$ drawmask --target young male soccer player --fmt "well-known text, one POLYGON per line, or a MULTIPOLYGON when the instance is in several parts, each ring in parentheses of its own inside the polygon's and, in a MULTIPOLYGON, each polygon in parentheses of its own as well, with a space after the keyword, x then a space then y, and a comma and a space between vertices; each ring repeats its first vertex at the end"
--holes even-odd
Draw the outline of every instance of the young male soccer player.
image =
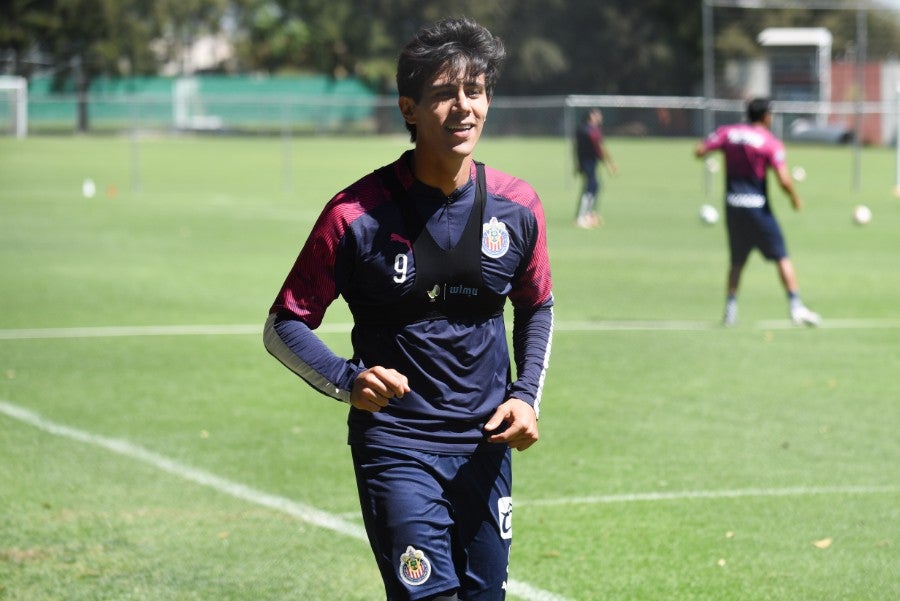
POLYGON ((364 522, 389 600, 504 600, 511 538, 511 449, 525 450, 538 440, 538 410, 550 351, 553 305, 543 209, 537 195, 527 183, 473 161, 473 153, 483 128, 505 50, 500 40, 470 19, 449 19, 420 30, 402 51, 398 63, 399 108, 415 146, 392 163, 365 176, 342 191, 325 206, 271 308, 264 335, 267 350, 318 391, 349 404, 349 438, 364 522), (314 333, 328 306, 340 294, 348 304, 354 319, 351 358, 336 356, 314 333), (506 299, 512 303, 515 378, 510 365, 503 314, 506 299))
POLYGON ((713 151, 720 150, 724 153, 726 178, 725 212, 730 251, 730 266, 727 279, 727 296, 723 322, 727 326, 733 325, 737 318, 737 294, 742 272, 751 251, 757 247, 765 258, 776 263, 780 280, 788 296, 790 316, 794 324, 814 326, 820 324, 820 316, 807 308, 800 299, 795 271, 787 252, 781 229, 770 207, 767 189, 767 169, 772 168, 775 172, 780 186, 789 197, 795 210, 802 209, 802 201, 795 188, 786 163, 784 146, 770 131, 772 116, 769 99, 759 98, 749 101, 747 108, 748 122, 722 126, 695 147, 695 156, 701 158, 713 151))

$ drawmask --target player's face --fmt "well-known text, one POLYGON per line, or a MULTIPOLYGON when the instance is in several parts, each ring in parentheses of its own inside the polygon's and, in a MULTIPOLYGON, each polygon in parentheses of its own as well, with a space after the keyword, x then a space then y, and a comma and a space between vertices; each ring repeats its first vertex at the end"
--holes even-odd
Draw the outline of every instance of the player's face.
POLYGON ((424 147, 439 154, 451 154, 459 156, 468 156, 472 154, 481 134, 490 103, 485 86, 484 73, 473 79, 467 79, 464 73, 442 72, 425 86, 419 102, 415 102, 410 98, 401 98, 401 109, 407 121, 416 125, 417 148, 424 147))

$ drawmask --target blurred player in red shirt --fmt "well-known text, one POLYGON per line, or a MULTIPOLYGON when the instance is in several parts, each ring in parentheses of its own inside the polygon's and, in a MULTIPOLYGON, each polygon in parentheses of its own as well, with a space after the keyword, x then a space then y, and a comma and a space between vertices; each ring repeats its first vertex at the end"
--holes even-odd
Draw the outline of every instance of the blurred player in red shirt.
POLYGON ((807 308, 800 299, 795 271, 787 250, 782 231, 771 209, 767 188, 767 174, 769 167, 775 172, 779 185, 788 196, 795 210, 802 209, 802 201, 793 183, 785 158, 784 145, 770 131, 772 116, 769 99, 758 98, 750 101, 747 107, 747 122, 722 126, 695 147, 695 156, 701 158, 714 151, 720 150, 724 154, 726 179, 725 212, 730 251, 730 265, 727 281, 727 296, 723 322, 728 327, 737 321, 737 296, 742 272, 751 251, 757 248, 766 259, 776 263, 780 280, 788 296, 790 317, 796 325, 818 326, 821 317, 807 308))

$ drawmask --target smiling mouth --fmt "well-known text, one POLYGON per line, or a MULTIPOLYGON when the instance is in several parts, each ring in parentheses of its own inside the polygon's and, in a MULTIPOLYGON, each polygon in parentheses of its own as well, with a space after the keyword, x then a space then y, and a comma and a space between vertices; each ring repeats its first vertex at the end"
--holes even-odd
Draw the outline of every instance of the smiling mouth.
POLYGON ((474 129, 476 127, 473 125, 466 125, 464 124, 462 125, 447 126, 446 129, 451 133, 466 133, 474 129))

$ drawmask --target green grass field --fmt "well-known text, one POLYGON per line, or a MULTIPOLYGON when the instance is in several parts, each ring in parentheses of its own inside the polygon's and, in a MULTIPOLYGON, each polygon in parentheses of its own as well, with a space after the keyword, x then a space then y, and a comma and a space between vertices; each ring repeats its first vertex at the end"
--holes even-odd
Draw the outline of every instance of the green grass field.
MULTIPOLYGON (((384 596, 361 526, 345 434, 345 406, 317 395, 265 353, 260 336, 266 312, 322 204, 340 188, 409 147, 403 139, 281 139, 76 137, 0 140, 0 593, 2 601, 97 600, 376 600, 384 596), (94 179, 98 195, 82 197, 82 180, 94 179)), ((702 164, 691 157, 693 140, 609 139, 622 173, 604 181, 604 228, 586 232, 571 225, 577 192, 565 140, 484 139, 477 158, 532 182, 545 201, 557 307, 553 354, 542 406, 541 443, 514 458, 516 514, 509 599, 530 601, 649 600, 883 600, 900 598, 900 271, 900 199, 892 197, 894 153, 885 149, 863 150, 861 191, 853 191, 851 149, 789 145, 789 159, 809 174, 800 185, 807 209, 795 214, 777 190, 773 195, 807 303, 825 318, 819 329, 793 328, 773 267, 754 256, 742 284, 740 324, 728 330, 719 326, 726 265, 724 227, 701 225, 697 212, 703 202, 720 205, 720 176, 706 197, 702 164), (851 223, 851 208, 859 202, 871 207, 875 219, 865 228, 851 223)), ((348 352, 348 312, 338 301, 324 324, 321 336, 339 352, 348 352)))

